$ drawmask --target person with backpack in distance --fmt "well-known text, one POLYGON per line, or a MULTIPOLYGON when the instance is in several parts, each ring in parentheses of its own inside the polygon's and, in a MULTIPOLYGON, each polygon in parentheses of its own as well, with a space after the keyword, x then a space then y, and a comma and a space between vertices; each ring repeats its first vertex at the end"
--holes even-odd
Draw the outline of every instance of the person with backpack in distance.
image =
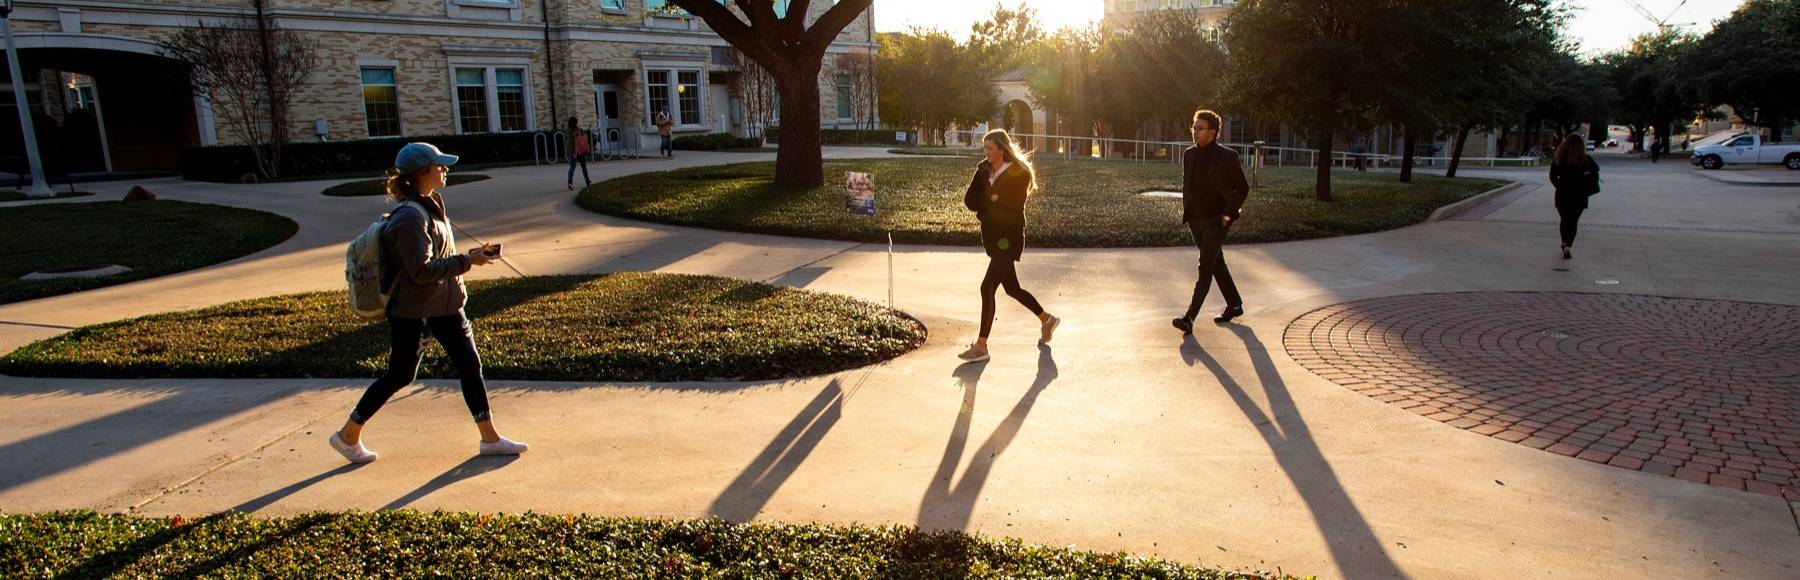
POLYGON ((500 259, 501 244, 488 244, 459 254, 441 194, 449 169, 458 159, 427 143, 410 143, 400 149, 386 184, 387 199, 398 204, 381 220, 372 225, 350 245, 348 271, 351 307, 365 318, 386 317, 391 331, 391 350, 387 372, 367 388, 342 428, 329 437, 330 445, 352 463, 368 463, 378 457, 361 442, 363 425, 399 390, 415 382, 425 338, 435 337, 458 371, 463 397, 480 433, 479 453, 483 455, 516 455, 528 450, 528 445, 499 436, 493 425, 480 361, 471 326, 463 311, 467 296, 462 276, 475 267, 500 259))
POLYGON ((1040 344, 1049 343, 1060 322, 1059 318, 1048 313, 1032 295, 1021 287, 1014 263, 1020 260, 1024 248, 1025 206, 1028 196, 1036 189, 1035 173, 1027 155, 1021 154, 1016 143, 1004 129, 987 132, 982 140, 985 159, 979 163, 965 196, 965 207, 977 213, 984 249, 990 260, 980 287, 982 310, 978 337, 968 350, 958 355, 966 364, 990 359, 987 344, 996 308, 995 291, 1003 286, 1006 293, 1032 312, 1040 323, 1040 344))
POLYGON ((1599 191, 1599 168, 1592 156, 1588 155, 1580 135, 1572 133, 1566 137, 1553 154, 1549 177, 1554 189, 1554 203, 1559 215, 1559 226, 1563 259, 1572 259, 1572 248, 1581 214, 1588 208, 1588 198, 1599 191))
POLYGON ((586 132, 581 129, 577 117, 571 116, 568 120, 567 127, 563 141, 564 150, 568 155, 568 166, 567 186, 569 190, 574 190, 572 182, 577 163, 579 163, 584 180, 584 186, 591 185, 586 163, 586 159, 590 151, 590 141, 586 132))

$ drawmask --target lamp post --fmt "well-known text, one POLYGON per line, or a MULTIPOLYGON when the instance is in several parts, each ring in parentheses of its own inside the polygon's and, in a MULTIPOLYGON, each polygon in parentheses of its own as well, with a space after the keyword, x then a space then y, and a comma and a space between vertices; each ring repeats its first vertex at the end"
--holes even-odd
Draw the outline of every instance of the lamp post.
POLYGON ((33 184, 27 196, 34 198, 43 198, 52 197, 53 193, 47 186, 37 146, 28 99, 10 28, 10 14, 14 0, 0 0, 0 36, 4 36, 4 46, 15 102, 18 112, 33 184))

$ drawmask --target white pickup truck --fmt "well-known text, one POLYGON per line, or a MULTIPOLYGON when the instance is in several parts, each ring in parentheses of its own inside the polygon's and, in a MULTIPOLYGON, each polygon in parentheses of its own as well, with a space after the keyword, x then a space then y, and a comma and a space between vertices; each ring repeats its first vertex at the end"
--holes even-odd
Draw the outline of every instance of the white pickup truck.
POLYGON ((1800 143, 1765 143, 1760 139, 1760 135, 1753 133, 1744 133, 1729 138, 1718 144, 1704 145, 1693 148, 1690 163, 1708 169, 1719 169, 1728 164, 1784 164, 1788 170, 1800 170, 1800 143))

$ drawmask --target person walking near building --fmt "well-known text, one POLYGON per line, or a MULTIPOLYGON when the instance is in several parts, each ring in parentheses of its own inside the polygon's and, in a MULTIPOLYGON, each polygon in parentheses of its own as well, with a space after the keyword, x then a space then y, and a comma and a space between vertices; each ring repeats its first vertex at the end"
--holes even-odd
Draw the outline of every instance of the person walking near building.
POLYGON ((386 316, 391 332, 391 348, 387 372, 366 389, 342 428, 329 437, 330 445, 352 463, 367 463, 377 459, 377 453, 367 448, 360 438, 365 424, 394 394, 415 381, 425 338, 434 336, 456 368, 461 384, 463 397, 480 433, 479 453, 485 455, 514 455, 527 451, 528 445, 499 436, 493 425, 480 361, 470 324, 463 311, 467 296, 462 276, 473 268, 500 258, 500 244, 485 244, 464 254, 458 252, 440 191, 445 187, 448 167, 459 159, 428 143, 411 143, 401 148, 385 187, 389 201, 398 202, 381 231, 380 284, 390 290, 386 316))
POLYGON ((563 143, 569 165, 567 179, 567 188, 573 190, 573 177, 578 162, 584 179, 584 187, 591 184, 586 162, 587 157, 590 151, 590 140, 586 132, 580 128, 578 118, 572 115, 568 120, 563 143))
POLYGON ((1599 191, 1599 168, 1592 156, 1588 155, 1581 137, 1570 133, 1553 153, 1549 178, 1555 190, 1554 202, 1560 218, 1559 227, 1563 259, 1572 259, 1572 248, 1577 232, 1580 216, 1588 206, 1588 198, 1599 191))
POLYGON ((658 112, 653 122, 656 126, 661 139, 660 149, 663 156, 673 158, 672 131, 674 122, 667 109, 658 112))
POLYGON ((1231 225, 1236 221, 1249 189, 1235 152, 1218 144, 1217 139, 1222 120, 1215 112, 1202 109, 1194 113, 1191 130, 1194 145, 1183 152, 1183 223, 1187 225, 1199 250, 1198 277, 1188 309, 1181 317, 1173 319, 1172 324, 1184 334, 1192 334, 1192 322, 1198 315, 1212 284, 1216 281, 1226 301, 1226 309, 1213 321, 1223 324, 1243 314, 1243 302, 1224 259, 1222 247, 1231 225))
POLYGON ((975 343, 958 357, 967 363, 989 360, 988 340, 996 310, 995 291, 1003 286, 1007 294, 1031 311, 1040 321, 1040 343, 1049 343, 1061 320, 1046 311, 1032 294, 1022 288, 1017 275, 1015 262, 1020 261, 1024 247, 1025 202, 1036 187, 1035 172, 1027 156, 1019 153, 1016 144, 1005 130, 996 130, 985 133, 982 143, 985 159, 979 163, 965 196, 965 207, 977 213, 984 249, 990 260, 980 287, 982 306, 979 333, 975 343))

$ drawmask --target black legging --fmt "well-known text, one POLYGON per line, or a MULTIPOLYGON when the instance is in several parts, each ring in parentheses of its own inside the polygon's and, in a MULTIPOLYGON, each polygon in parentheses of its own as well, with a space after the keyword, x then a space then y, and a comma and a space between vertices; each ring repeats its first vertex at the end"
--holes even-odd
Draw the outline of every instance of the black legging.
POLYGON ((421 358, 420 352, 427 336, 435 336, 457 369, 465 401, 475 421, 490 421, 490 412, 480 358, 474 343, 472 328, 461 312, 452 315, 422 319, 388 318, 392 332, 389 367, 385 374, 368 387, 353 411, 350 420, 360 425, 366 422, 397 392, 415 381, 421 358))
POLYGON ((1557 207, 1560 218, 1559 227, 1562 243, 1566 246, 1572 246, 1576 236, 1579 219, 1585 208, 1576 207, 1572 208, 1557 207))
POLYGON ((1044 312, 1037 300, 1020 285, 1013 260, 1008 257, 990 257, 990 262, 981 285, 982 313, 979 337, 984 338, 989 336, 996 309, 995 290, 1003 285, 1006 293, 1030 310, 1035 315, 1040 315, 1044 312))

